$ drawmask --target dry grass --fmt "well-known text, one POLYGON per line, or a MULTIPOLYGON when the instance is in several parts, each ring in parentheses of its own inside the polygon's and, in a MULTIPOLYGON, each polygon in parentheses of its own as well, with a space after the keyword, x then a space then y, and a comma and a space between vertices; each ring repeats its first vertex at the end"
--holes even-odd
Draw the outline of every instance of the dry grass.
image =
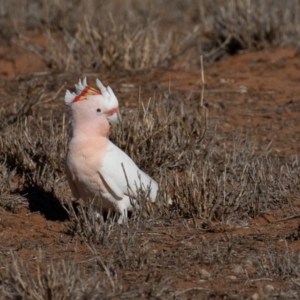
MULTIPOLYGON (((48 69, 47 77, 30 74, 3 81, 4 94, 0 96, 6 105, 1 109, 0 172, 0 215, 10 212, 17 213, 21 205, 26 205, 30 212, 40 211, 47 220, 63 220, 64 230, 59 233, 70 239, 65 243, 72 248, 72 256, 53 259, 40 250, 33 262, 26 263, 10 249, 0 248, 0 299, 109 299, 114 298, 181 299, 201 297, 221 299, 242 299, 243 291, 235 288, 227 292, 217 290, 218 281, 232 287, 230 276, 238 276, 237 283, 247 285, 249 293, 257 290, 251 283, 267 280, 279 282, 284 286, 275 292, 260 291, 261 299, 296 299, 299 286, 299 253, 278 246, 278 237, 264 234, 234 235, 227 234, 232 228, 249 228, 249 220, 271 212, 287 209, 297 216, 298 212, 291 200, 299 194, 299 158, 278 158, 271 150, 271 144, 259 147, 245 134, 234 136, 215 130, 213 122, 199 105, 199 97, 173 92, 163 88, 150 90, 154 97, 138 96, 133 100, 138 105, 133 108, 121 107, 122 123, 111 131, 111 139, 160 184, 161 192, 155 205, 145 204, 141 194, 141 210, 133 214, 128 222, 122 226, 117 225, 112 214, 96 219, 90 204, 70 203, 71 196, 64 173, 64 160, 67 143, 67 128, 62 97, 66 82, 76 82, 79 72, 118 71, 118 78, 126 73, 174 66, 179 60, 186 66, 204 56, 206 62, 212 62, 228 54, 280 45, 297 47, 300 5, 298 1, 288 0, 284 4, 275 0, 255 1, 173 1, 170 5, 160 1, 126 1, 120 6, 108 1, 78 1, 77 6, 64 2, 49 2, 33 0, 22 3, 11 1, 0 4, 3 25, 0 30, 3 44, 31 51, 43 61, 48 69), (188 282, 207 275, 210 288, 174 288, 175 281, 188 282), (33 42, 30 36, 33 32, 38 33, 46 44, 33 42), (166 205, 167 193, 175 200, 172 208, 166 205), (85 256, 84 260, 76 256, 81 251, 85 256), (204 232, 217 235, 204 237, 204 232)), ((298 231, 287 238, 298 240, 298 231)))
MULTIPOLYGON (((254 145, 239 137, 229 143, 220 145, 218 139, 222 138, 211 132, 206 137, 202 136, 206 123, 204 116, 199 113, 198 105, 186 105, 183 100, 175 103, 166 102, 162 100, 142 105, 135 112, 131 110, 122 112, 123 118, 122 124, 114 129, 111 135, 112 140, 121 148, 132 157, 135 162, 164 186, 175 199, 176 213, 188 217, 194 216, 206 220, 218 220, 225 221, 234 217, 239 219, 242 215, 254 217, 267 211, 274 206, 284 203, 283 199, 287 199, 287 190, 298 190, 299 180, 297 173, 299 168, 297 160, 282 162, 268 154, 268 149, 261 153, 256 153, 254 145)), ((29 118, 21 123, 17 123, 7 128, 1 146, 3 168, 4 172, 13 172, 26 180, 23 184, 41 186, 46 191, 51 193, 56 197, 62 199, 62 190, 66 183, 63 171, 63 163, 66 151, 67 138, 65 120, 61 118, 54 126, 53 121, 47 124, 29 118)), ((164 199, 162 199, 160 207, 165 215, 164 199)))
POLYGON ((279 2, 271 0, 261 1, 217 1, 206 2, 199 2, 198 16, 206 30, 204 34, 208 40, 208 44, 206 46, 209 51, 206 55, 208 59, 213 61, 222 57, 227 54, 235 54, 241 51, 245 51, 253 49, 264 49, 273 46, 299 46, 296 36, 298 35, 300 21, 299 17, 300 7, 298 2, 293 0, 284 2, 279 2))
POLYGON ((36 1, 30 1, 26 4, 18 4, 18 10, 14 9, 13 1, 3 6, 4 14, 9 24, 13 24, 17 18, 23 26, 14 25, 14 29, 3 27, 2 34, 6 41, 13 42, 16 46, 33 52, 43 61, 48 68, 58 71, 73 71, 77 72, 106 69, 117 69, 121 71, 135 71, 146 70, 156 67, 172 67, 177 57, 185 57, 183 65, 187 66, 192 62, 197 62, 200 55, 204 55, 206 62, 212 62, 219 59, 225 55, 252 49, 262 49, 274 46, 291 46, 298 47, 299 33, 299 20, 300 4, 294 0, 290 0, 283 3, 274 0, 256 1, 198 1, 194 0, 184 1, 173 1, 171 5, 160 1, 126 1, 119 5, 115 5, 109 1, 90 1, 86 3, 80 1, 75 5, 58 2, 48 3, 36 1), (44 44, 33 42, 27 35, 28 29, 39 29, 43 36, 44 44))
MULTIPOLYGON (((259 216, 274 209, 289 206, 289 193, 296 193, 299 186, 299 167, 297 159, 282 161, 270 155, 268 147, 262 152, 256 152, 254 144, 240 136, 226 143, 220 134, 204 127, 210 124, 200 112, 198 103, 187 103, 178 97, 172 103, 163 98, 172 99, 173 95, 165 91, 160 98, 148 103, 140 99, 137 109, 122 109, 122 124, 114 128, 111 135, 112 140, 135 160, 139 166, 161 183, 162 191, 156 205, 148 207, 144 206, 141 212, 137 212, 124 227, 118 226, 111 217, 96 219, 89 205, 75 207, 69 203, 71 197, 63 171, 63 160, 65 156, 67 140, 66 122, 62 114, 54 122, 52 117, 46 122, 28 117, 5 127, 1 144, 1 192, 4 197, 0 201, 1 206, 7 209, 16 208, 16 196, 21 195, 28 200, 32 210, 39 210, 49 218, 59 218, 63 212, 58 200, 67 207, 69 220, 65 227, 65 233, 85 244, 100 269, 94 274, 83 274, 89 267, 83 267, 67 261, 56 263, 51 261, 45 265, 37 263, 38 277, 32 277, 27 266, 16 257, 12 256, 13 264, 7 264, 2 275, 2 292, 10 298, 42 298, 50 292, 56 300, 58 294, 64 299, 74 295, 95 297, 100 294, 105 298, 116 296, 125 298, 131 295, 138 297, 147 293, 162 295, 170 295, 170 279, 163 277, 156 278, 141 289, 123 287, 118 278, 105 278, 108 269, 112 269, 116 275, 123 270, 142 272, 146 277, 145 270, 158 264, 164 266, 173 266, 177 271, 185 268, 188 262, 198 262, 205 265, 242 264, 243 256, 232 257, 228 250, 236 241, 228 241, 220 247, 202 243, 202 250, 197 247, 190 252, 190 243, 179 247, 171 257, 168 253, 158 256, 148 248, 139 246, 157 240, 150 235, 154 226, 169 226, 177 223, 198 235, 202 232, 218 232, 238 226, 246 226, 249 217, 259 216), (174 205, 171 209, 166 206, 165 191, 169 192, 174 200, 174 205), (94 245, 101 245, 107 249, 100 257, 94 245), (193 225, 185 221, 191 218, 201 220, 193 225), (185 262, 181 258, 184 252, 190 258, 185 262), (99 283, 98 275, 102 278, 99 283)), ((282 278, 282 276, 298 276, 297 262, 298 256, 286 252, 279 256, 277 251, 270 249, 254 260, 258 278, 282 278)), ((210 275, 214 276, 223 271, 221 267, 210 275)), ((42 104, 37 104, 31 109, 39 111, 42 104)), ((174 235, 170 231, 169 238, 174 235)))

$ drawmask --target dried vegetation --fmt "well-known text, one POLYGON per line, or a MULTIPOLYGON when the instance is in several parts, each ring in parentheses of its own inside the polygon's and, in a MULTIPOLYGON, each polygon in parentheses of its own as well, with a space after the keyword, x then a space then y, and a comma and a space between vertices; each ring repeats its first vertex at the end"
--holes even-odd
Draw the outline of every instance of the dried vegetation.
MULTIPOLYGON (((231 273, 240 278, 237 282, 246 283, 267 279, 293 283, 279 291, 261 291, 262 297, 296 299, 299 275, 299 254, 271 247, 264 249, 258 245, 248 249, 250 243, 242 236, 223 238, 204 238, 201 234, 207 232, 217 233, 249 225, 248 220, 274 210, 293 207, 289 200, 299 193, 299 163, 297 158, 282 160, 270 153, 268 144, 262 152, 245 136, 225 136, 215 131, 197 97, 177 94, 166 90, 155 91, 151 101, 138 95, 136 108, 121 108, 122 124, 112 130, 111 139, 132 157, 135 162, 159 182, 162 190, 156 205, 142 203, 143 209, 135 214, 123 227, 116 224, 112 216, 96 219, 89 205, 69 203, 71 197, 64 174, 63 167, 67 141, 67 129, 61 92, 64 88, 64 82, 77 80, 77 72, 101 72, 109 69, 124 73, 173 66, 179 59, 186 66, 199 61, 199 56, 203 55, 206 62, 213 62, 223 56, 245 50, 284 45, 298 46, 300 6, 298 1, 289 0, 284 3, 272 0, 256 1, 173 1, 170 6, 160 1, 128 1, 120 7, 113 1, 92 1, 80 1, 75 5, 65 1, 28 1, 18 5, 17 10, 12 0, 0 5, 3 17, 0 34, 6 42, 36 54, 49 70, 47 78, 37 75, 23 75, 3 82, 5 93, 3 99, 8 105, 1 109, 0 173, 0 212, 10 211, 17 212, 21 204, 33 211, 40 211, 47 219, 64 220, 64 234, 72 238, 71 246, 77 254, 77 242, 89 252, 89 259, 78 261, 72 259, 56 261, 45 257, 41 248, 35 265, 25 263, 12 251, 3 250, 0 272, 0 299, 95 299, 128 298, 184 299, 198 295, 222 299, 243 296, 243 291, 220 292, 215 287, 207 288, 175 289, 171 283, 177 280, 188 281, 199 277, 211 280, 220 276, 226 281, 231 273), (29 35, 36 31, 42 34, 44 43, 33 42, 29 35), (171 209, 165 205, 166 192, 172 196, 174 203, 171 209), (162 249, 157 247, 163 238, 166 242, 162 249), (168 276, 161 269, 169 270, 168 276), (187 230, 182 236, 180 230, 187 230)), ((266 238, 258 235, 252 235, 252 244, 266 238)), ((249 294, 256 289, 249 285, 249 294)))
POLYGON ((138 1, 129 1, 119 6, 112 2, 91 0, 86 3, 78 0, 76 5, 65 2, 56 2, 47 3, 32 0, 18 4, 18 10, 14 9, 14 1, 6 4, 3 9, 7 22, 3 21, 2 35, 6 40, 34 53, 44 62, 47 67, 59 71, 96 71, 100 68, 117 69, 121 71, 135 71, 149 69, 155 67, 166 67, 172 65, 178 57, 185 56, 184 64, 188 64, 199 60, 200 55, 204 56, 206 62, 212 62, 228 54, 234 54, 244 50, 255 49, 261 49, 274 46, 298 46, 300 5, 296 0, 290 0, 280 3, 273 0, 255 1, 200 1, 194 0, 184 1, 174 1, 167 5, 159 0, 142 3, 138 1), (33 42, 21 28, 42 31, 44 43, 33 42), (17 19, 23 26, 12 29, 11 24, 17 19))

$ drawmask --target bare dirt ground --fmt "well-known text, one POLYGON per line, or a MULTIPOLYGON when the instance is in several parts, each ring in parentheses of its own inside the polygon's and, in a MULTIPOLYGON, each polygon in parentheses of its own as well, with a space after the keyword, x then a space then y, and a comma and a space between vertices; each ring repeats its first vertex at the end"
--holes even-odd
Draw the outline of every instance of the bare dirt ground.
MULTIPOLYGON (((205 81, 204 104, 208 114, 203 150, 203 161, 210 155, 210 150, 219 149, 205 166, 209 169, 199 176, 203 189, 197 187, 190 193, 199 193, 203 202, 215 193, 206 189, 214 179, 218 184, 213 187, 221 198, 214 199, 210 210, 203 205, 203 218, 199 217, 199 210, 192 207, 193 200, 184 199, 192 186, 182 184, 176 191, 176 180, 185 182, 195 163, 202 163, 191 159, 191 169, 173 167, 168 175, 177 172, 169 183, 175 200, 175 205, 165 210, 131 220, 123 226, 109 220, 101 224, 94 224, 87 230, 82 219, 78 222, 61 205, 72 198, 62 171, 67 141, 62 120, 66 109, 63 99, 66 88, 72 88, 79 78, 87 77, 92 86, 95 78, 112 87, 128 117, 140 107, 139 98, 146 108, 148 104, 157 103, 168 107, 184 105, 192 109, 200 103, 202 84, 200 64, 186 57, 195 57, 195 52, 191 50, 178 57, 172 67, 155 67, 135 72, 108 70, 78 72, 57 70, 28 47, 20 46, 23 39, 17 39, 12 43, 0 43, 1 149, 7 149, 1 155, 2 170, 0 218, 0 299, 75 299, 73 292, 82 299, 300 299, 300 210, 298 153, 300 149, 300 126, 298 120, 300 112, 300 59, 295 48, 271 48, 267 50, 245 51, 214 62, 205 61, 204 71, 205 81), (61 153, 47 154, 30 152, 30 146, 44 149, 45 153, 52 147, 46 144, 48 135, 53 138, 61 153), (28 151, 29 163, 18 158, 17 144, 22 142, 28 151), (34 124, 36 132, 41 130, 43 136, 34 141, 26 129, 27 122, 34 124), (245 173, 253 184, 243 186, 245 173), (51 166, 53 172, 42 168, 44 163, 51 166), (6 165, 11 165, 10 173, 6 174, 6 165), (218 167, 220 176, 213 177, 218 167), (24 133, 19 141, 18 131, 24 133), (26 88, 28 82, 34 88, 26 88)), ((46 45, 45 37, 37 30, 28 30, 27 39, 40 45, 46 45)), ((147 169, 149 165, 142 158, 141 162, 147 169)), ((113 131, 112 138, 120 142, 113 131)))
MULTIPOLYGON (((148 295, 135 295, 144 299, 155 295, 159 298, 164 288, 171 288, 176 296, 186 299, 197 299, 201 297, 227 299, 236 298, 268 299, 268 297, 283 298, 286 291, 292 291, 296 300, 299 290, 300 282, 268 276, 270 260, 264 256, 274 257, 276 252, 284 260, 287 253, 300 251, 299 215, 294 213, 299 209, 299 197, 289 199, 292 204, 293 210, 288 206, 269 211, 239 226, 223 225, 197 226, 197 220, 185 219, 185 226, 178 220, 161 221, 156 219, 154 228, 147 227, 147 223, 137 229, 134 238, 142 253, 137 257, 129 251, 128 256, 133 255, 132 260, 125 258, 121 264, 139 264, 135 267, 118 273, 123 286, 129 291, 131 287, 146 285, 153 281, 151 290, 148 295), (147 260, 154 260, 155 256, 156 262, 150 271, 147 267, 147 260), (169 260, 168 267, 163 267, 159 260, 169 260), (217 267, 220 262, 222 268, 217 267)), ((239 134, 245 134, 256 144, 256 149, 269 147, 272 154, 282 158, 298 155, 300 126, 298 121, 300 109, 299 99, 300 89, 300 60, 293 49, 274 49, 272 50, 250 52, 228 57, 210 66, 205 67, 205 105, 209 112, 209 131, 216 131, 230 139, 239 134)), ((60 205, 52 200, 52 206, 38 208, 28 198, 29 206, 13 213, 2 209, 0 213, 0 232, 1 242, 0 251, 3 263, 8 260, 12 251, 29 264, 32 272, 36 272, 35 263, 42 253, 45 258, 45 263, 50 260, 57 262, 63 259, 70 259, 83 265, 99 264, 86 245, 67 233, 68 216, 60 205)), ((111 82, 120 99, 120 105, 135 106, 133 98, 140 86, 143 93, 150 93, 152 88, 170 90, 175 94, 181 94, 188 98, 198 94, 200 102, 201 80, 200 70, 194 67, 192 71, 179 69, 175 70, 160 70, 136 76, 120 76, 112 72, 97 75, 105 82, 111 82)), ((45 70, 42 63, 26 54, 20 55, 11 48, 1 47, 1 86, 17 74, 36 74, 45 70)), ((96 245, 98 253, 115 256, 113 244, 96 245)), ((59 107, 63 107, 62 92, 56 101, 59 107)), ((123 234, 133 234, 130 228, 125 228, 123 234)), ((9 98, 2 86, 1 96, 9 98)))

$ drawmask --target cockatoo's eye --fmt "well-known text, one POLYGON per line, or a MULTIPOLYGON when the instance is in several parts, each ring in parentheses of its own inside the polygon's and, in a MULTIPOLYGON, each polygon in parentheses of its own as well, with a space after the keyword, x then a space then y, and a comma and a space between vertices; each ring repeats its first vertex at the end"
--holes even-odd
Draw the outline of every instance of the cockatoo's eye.
POLYGON ((95 111, 100 112, 101 112, 101 109, 99 108, 95 111))

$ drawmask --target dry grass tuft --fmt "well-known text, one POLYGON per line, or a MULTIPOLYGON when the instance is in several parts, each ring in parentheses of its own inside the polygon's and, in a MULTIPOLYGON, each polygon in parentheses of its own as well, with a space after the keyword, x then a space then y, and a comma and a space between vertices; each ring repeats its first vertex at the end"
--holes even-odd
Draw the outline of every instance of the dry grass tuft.
MULTIPOLYGON (((182 100, 178 98, 176 102, 166 101, 149 102, 146 106, 140 102, 139 108, 135 111, 124 109, 122 125, 114 128, 111 136, 112 140, 131 157, 140 167, 151 175, 160 183, 162 190, 161 196, 155 208, 149 208, 147 213, 153 216, 171 216, 166 204, 166 195, 170 194, 175 200, 174 213, 187 217, 198 217, 205 220, 218 220, 225 221, 229 219, 249 216, 254 217, 267 211, 275 205, 286 202, 288 198, 286 191, 292 187, 296 189, 300 179, 296 176, 299 167, 297 160, 283 163, 269 155, 268 149, 259 155, 254 150, 254 145, 242 139, 238 138, 228 145, 219 142, 220 137, 211 131, 205 136, 207 121, 205 117, 199 113, 198 105, 188 105, 182 100)), ((63 119, 54 125, 52 120, 47 125, 29 118, 23 122, 10 126, 1 144, 1 162, 5 173, 13 172, 11 178, 17 175, 23 178, 27 187, 41 187, 58 199, 66 199, 70 197, 63 171, 64 160, 67 142, 66 126, 63 119)))
POLYGON ((282 2, 272 0, 258 1, 241 1, 235 0, 226 2, 222 1, 206 2, 199 4, 198 13, 203 25, 206 30, 205 34, 209 41, 208 45, 210 59, 214 61, 227 54, 234 54, 240 51, 255 49, 264 49, 273 46, 297 46, 298 29, 300 24, 299 11, 300 13, 300 6, 298 2, 293 0, 282 2))
POLYGON ((3 262, 4 268, 0 275, 1 279, 2 295, 12 299, 73 299, 97 299, 101 296, 101 299, 108 299, 121 292, 122 288, 112 277, 106 278, 102 278, 95 273, 87 277, 87 274, 83 274, 78 266, 72 261, 66 261, 62 260, 57 263, 52 262, 48 263, 44 262, 42 258, 37 258, 36 265, 36 272, 37 276, 32 276, 31 272, 26 264, 12 253, 12 265, 3 262))
POLYGON ((61 71, 71 71, 80 72, 83 70, 98 70, 103 68, 124 70, 129 71, 136 71, 159 67, 167 66, 178 56, 187 50, 196 38, 190 34, 186 35, 170 32, 166 35, 161 34, 158 26, 154 20, 144 26, 140 26, 124 24, 117 26, 112 19, 106 17, 109 27, 102 28, 91 25, 86 18, 81 25, 80 23, 74 35, 64 31, 56 33, 46 30, 43 34, 47 42, 45 46, 34 44, 26 37, 22 37, 21 42, 23 48, 31 51, 37 55, 45 64, 48 68, 61 71))
POLYGON ((29 28, 19 27, 9 34, 8 42, 14 41, 16 47, 21 47, 34 53, 43 61, 48 68, 61 71, 74 71, 78 72, 105 69, 117 69, 121 71, 135 71, 146 70, 156 67, 171 67, 178 57, 185 57, 185 66, 199 61, 199 56, 203 54, 206 62, 212 62, 228 54, 231 55, 242 51, 254 49, 263 49, 275 46, 288 46, 299 47, 299 21, 300 4, 294 0, 289 0, 284 3, 275 0, 255 1, 239 0, 226 1, 202 1, 188 0, 183 5, 182 1, 173 1, 172 4, 158 1, 149 1, 139 2, 126 0, 122 6, 114 4, 109 1, 91 1, 87 3, 78 0, 76 5, 54 2, 49 4, 32 1, 26 6, 17 4, 17 11, 11 1, 3 7, 8 21, 12 22, 17 18, 25 23, 29 28), (27 37, 26 30, 33 28, 41 29, 45 43, 36 43, 27 37))
POLYGON ((291 212, 295 215, 283 216, 283 220, 297 219, 299 214, 294 204, 300 191, 299 158, 280 158, 271 151, 270 145, 258 147, 246 133, 236 136, 214 129, 213 119, 207 116, 205 107, 199 107, 199 97, 193 94, 170 92, 163 88, 150 100, 140 96, 130 104, 138 104, 135 108, 121 107, 122 120, 121 125, 112 129, 111 139, 160 184, 161 190, 156 204, 145 203, 146 194, 139 196, 140 211, 134 212, 126 224, 118 225, 113 214, 96 217, 89 203, 71 203, 71 195, 64 173, 64 160, 67 148, 67 123, 61 94, 67 82, 75 82, 82 72, 97 74, 115 70, 119 79, 126 73, 152 69, 194 65, 199 63, 199 58, 202 54, 205 62, 212 62, 226 55, 254 49, 262 49, 279 45, 296 47, 299 40, 300 3, 294 0, 282 2, 272 0, 256 1, 198 1, 194 0, 165 2, 124 0, 123 5, 117 5, 112 1, 79 1, 74 2, 58 1, 49 2, 35 0, 24 2, 13 0, 0 3, 1 25, 0 31, 1 47, 13 46, 15 51, 34 52, 45 64, 47 71, 1 80, 1 101, 6 104, 1 107, 0 174, 0 239, 7 238, 9 222, 1 218, 16 213, 20 205, 26 205, 31 213, 38 211, 48 220, 64 223, 60 232, 49 227, 40 233, 40 239, 54 235, 53 242, 46 241, 43 247, 50 252, 60 247, 55 237, 63 236, 66 248, 72 248, 69 260, 62 250, 58 262, 48 253, 42 255, 35 245, 30 251, 39 251, 33 262, 24 263, 21 258, 28 249, 20 244, 16 253, 11 252, 16 236, 9 236, 9 246, 0 246, 0 299, 8 299, 120 299, 140 298, 169 299, 242 298, 245 288, 254 293, 254 282, 273 281, 286 286, 267 295, 261 292, 263 299, 296 299, 299 286, 299 253, 280 246, 281 240, 298 241, 299 233, 276 234, 256 233, 257 227, 250 233, 229 233, 241 227, 250 227, 248 219, 280 211, 291 212), (232 288, 227 294, 216 287, 221 280, 229 287, 233 286, 230 277, 242 288, 232 288), (197 282, 197 286, 190 289, 174 289, 177 283, 197 282), (208 288, 199 287, 200 279, 206 281, 208 288), (173 206, 167 206, 168 194, 173 200, 173 206))

